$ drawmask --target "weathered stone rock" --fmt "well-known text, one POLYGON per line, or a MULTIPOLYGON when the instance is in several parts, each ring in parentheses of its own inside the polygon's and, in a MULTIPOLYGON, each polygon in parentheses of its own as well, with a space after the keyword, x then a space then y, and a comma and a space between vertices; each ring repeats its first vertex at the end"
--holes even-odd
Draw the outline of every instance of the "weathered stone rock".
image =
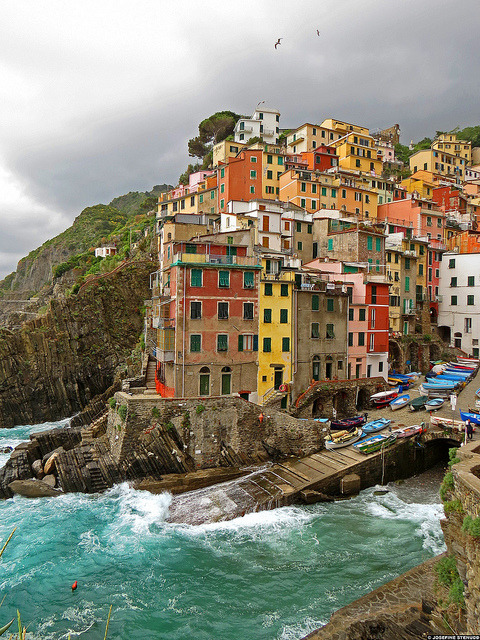
POLYGON ((43 466, 44 464, 44 469, 45 473, 48 473, 48 470, 45 470, 45 466, 50 459, 55 455, 53 454, 64 452, 64 451, 63 447, 59 447, 54 450, 50 451, 43 456, 42 461, 43 466))
POLYGON ((143 327, 143 317, 140 310, 149 293, 149 274, 153 269, 153 263, 148 260, 129 264, 112 274, 85 285, 75 296, 51 300, 47 313, 26 322, 16 332, 0 332, 0 428, 7 428, 19 424, 29 424, 60 419, 78 412, 94 397, 112 385, 116 368, 129 356, 143 327))
POLYGON ((45 475, 42 481, 46 484, 53 488, 56 486, 56 481, 57 483, 56 477, 52 474, 48 474, 50 475, 45 475))
POLYGON ((32 465, 32 470, 34 474, 37 479, 42 479, 45 475, 42 462, 41 460, 35 460, 32 465))
POLYGON ((59 456, 63 451, 63 448, 61 451, 57 451, 50 456, 46 462, 44 466, 44 471, 46 475, 50 474, 51 472, 55 471, 55 462, 59 456))
POLYGON ((314 490, 305 490, 300 492, 300 497, 303 503, 308 504, 314 504, 320 502, 331 502, 335 500, 334 497, 330 496, 314 490))
POLYGON ((361 487, 361 479, 359 475, 355 474, 347 474, 341 481, 341 491, 343 495, 348 495, 359 494, 361 487))
POLYGON ((31 479, 25 480, 16 480, 10 483, 8 486, 12 493, 26 497, 32 498, 43 497, 51 497, 59 495, 61 491, 54 489, 48 484, 41 480, 31 479))

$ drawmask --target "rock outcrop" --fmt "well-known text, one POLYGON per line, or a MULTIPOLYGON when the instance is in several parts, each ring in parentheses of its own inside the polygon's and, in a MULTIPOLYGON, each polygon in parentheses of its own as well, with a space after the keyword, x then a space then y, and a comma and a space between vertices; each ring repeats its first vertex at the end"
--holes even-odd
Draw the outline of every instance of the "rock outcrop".
POLYGON ((149 291, 148 275, 155 267, 150 261, 139 261, 128 264, 114 273, 98 279, 82 288, 76 295, 60 300, 52 300, 47 313, 26 323, 16 332, 0 329, 0 428, 11 427, 18 424, 28 424, 60 419, 78 412, 95 396, 104 392, 112 385, 115 370, 128 356, 137 342, 142 331, 143 319, 141 309, 149 291))
POLYGON ((457 450, 457 455, 460 461, 452 466, 453 477, 447 476, 442 487, 446 517, 441 523, 448 551, 455 559, 459 576, 464 586, 464 593, 467 633, 477 634, 479 630, 480 610, 480 446, 478 441, 466 445, 457 450))

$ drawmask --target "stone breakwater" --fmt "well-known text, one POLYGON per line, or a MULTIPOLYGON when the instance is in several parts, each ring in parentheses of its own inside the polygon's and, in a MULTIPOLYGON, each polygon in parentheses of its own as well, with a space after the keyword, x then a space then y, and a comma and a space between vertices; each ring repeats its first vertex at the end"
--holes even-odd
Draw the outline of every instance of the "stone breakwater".
POLYGON ((116 368, 125 361, 138 341, 143 327, 141 308, 148 295, 149 274, 153 269, 152 262, 133 263, 109 277, 97 281, 80 292, 64 299, 52 300, 46 313, 27 322, 14 332, 0 328, 0 429, 22 424, 33 424, 62 419, 79 411, 95 396, 102 393, 112 384, 116 368))
MULTIPOLYGON (((115 395, 117 405, 87 427, 77 426, 31 435, 31 441, 18 446, 0 473, 0 497, 10 497, 14 492, 22 492, 22 485, 11 483, 35 478, 38 496, 42 494, 45 476, 54 475, 55 481, 48 491, 49 496, 52 488, 66 492, 98 492, 124 481, 153 483, 164 481, 163 490, 172 490, 176 484, 184 490, 196 488, 241 475, 240 468, 290 456, 304 456, 323 447, 325 433, 320 423, 310 420, 298 420, 284 413, 271 410, 263 421, 258 420, 262 408, 240 398, 205 398, 202 405, 196 400, 174 401, 151 395, 132 396, 118 391, 115 395), (177 474, 178 483, 171 483, 171 474, 177 474)), ((29 482, 28 495, 32 495, 33 488, 29 482)))

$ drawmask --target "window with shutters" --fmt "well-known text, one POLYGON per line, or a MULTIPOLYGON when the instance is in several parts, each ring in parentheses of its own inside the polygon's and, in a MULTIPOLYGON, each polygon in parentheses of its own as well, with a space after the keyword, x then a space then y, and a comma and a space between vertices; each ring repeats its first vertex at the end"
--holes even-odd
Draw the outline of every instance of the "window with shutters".
POLYGON ((193 352, 200 352, 201 350, 201 335, 197 334, 191 334, 190 339, 190 351, 193 352))
POLYGON ((263 338, 263 352, 271 352, 271 339, 270 337, 267 337, 263 338))
POLYGON ((290 338, 288 337, 283 337, 282 340, 282 352, 289 352, 290 350, 290 338))
POLYGON ((369 250, 373 250, 373 240, 371 236, 368 236, 367 239, 367 249, 369 250))
POLYGON ((468 276, 467 282, 467 286, 471 287, 475 286, 475 276, 468 276))
POLYGON ((217 337, 217 351, 219 352, 223 352, 228 351, 228 334, 218 334, 217 337))
POLYGON ((349 308, 349 321, 353 321, 354 319, 354 308, 349 308))
POLYGON ((313 294, 312 297, 312 302, 311 306, 312 310, 318 311, 319 309, 319 297, 317 294, 313 294))
POLYGON ((467 298, 467 305, 469 305, 470 306, 475 304, 474 301, 474 295, 468 295, 467 298))
POLYGON ((363 332, 359 332, 358 337, 358 346, 364 346, 365 344, 365 333, 363 332))
POLYGON ((270 283, 265 283, 264 288, 264 295, 267 296, 272 296, 273 294, 272 284, 270 283))
POLYGON ((254 315, 254 304, 249 302, 250 303, 243 303, 243 319, 245 320, 249 320, 253 319, 254 315))
POLYGON ((331 324, 326 324, 326 337, 327 339, 331 339, 335 338, 334 325, 334 324, 329 323, 331 324))
POLYGON ((353 346, 353 333, 349 332, 348 335, 348 346, 353 346))
POLYGON ((283 283, 281 285, 280 295, 283 297, 288 297, 289 294, 288 285, 283 283))
POLYGON ((333 239, 331 238, 329 238, 327 242, 327 250, 331 251, 332 249, 333 251, 333 239))
POLYGON ((272 321, 272 310, 270 309, 265 308, 264 311, 264 323, 271 323, 272 321))
POLYGON ((202 287, 202 270, 200 269, 192 269, 191 272, 191 279, 190 283, 192 287, 202 287))
POLYGON ((219 288, 229 288, 230 284, 230 272, 228 271, 219 271, 218 284, 219 288))
POLYGON ((190 315, 191 319, 201 319, 202 315, 202 303, 197 301, 195 301, 190 303, 190 307, 191 311, 190 315))
POLYGON ((288 309, 280 309, 280 323, 288 323, 288 309))
POLYGON ((219 302, 218 305, 218 319, 228 319, 229 315, 229 303, 227 302, 219 302))
POLYGON ((244 288, 254 288, 254 272, 244 272, 243 277, 243 284, 244 288))
POLYGON ((366 319, 366 309, 362 308, 360 309, 359 310, 359 321, 365 321, 366 319))
POLYGON ((320 336, 319 327, 319 323, 311 323, 311 338, 319 338, 320 336))
POLYGON ((334 299, 332 298, 327 298, 327 311, 329 312, 333 312, 334 310, 334 299))
POLYGON ((376 238, 376 251, 380 251, 381 249, 381 240, 380 238, 376 238))

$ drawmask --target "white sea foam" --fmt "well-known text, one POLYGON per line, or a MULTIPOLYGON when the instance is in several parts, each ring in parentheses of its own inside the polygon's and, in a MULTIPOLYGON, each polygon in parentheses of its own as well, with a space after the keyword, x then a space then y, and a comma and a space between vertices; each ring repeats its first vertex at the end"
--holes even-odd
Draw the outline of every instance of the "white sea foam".
POLYGON ((326 624, 328 620, 318 620, 311 617, 307 617, 300 623, 284 626, 275 640, 297 640, 305 636, 326 624))
POLYGON ((144 534, 148 533, 152 525, 160 525, 165 522, 171 502, 172 498, 171 494, 165 493, 156 495, 146 491, 141 491, 133 489, 126 483, 118 485, 108 493, 108 498, 117 497, 120 505, 119 520, 118 526, 122 529, 126 529, 136 533, 144 534))

